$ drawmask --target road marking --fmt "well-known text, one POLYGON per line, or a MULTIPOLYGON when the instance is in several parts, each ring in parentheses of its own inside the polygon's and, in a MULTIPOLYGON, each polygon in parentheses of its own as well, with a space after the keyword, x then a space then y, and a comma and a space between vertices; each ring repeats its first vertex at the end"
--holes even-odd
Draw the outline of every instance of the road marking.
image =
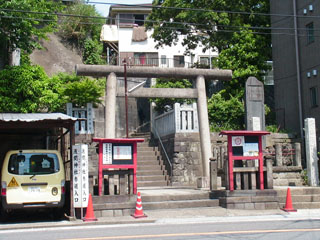
POLYGON ((99 237, 83 238, 63 239, 64 240, 99 240, 118 239, 133 239, 150 238, 154 238, 175 237, 181 237, 186 236, 184 237, 193 236, 201 236, 218 235, 239 234, 250 234, 271 233, 276 233, 297 232, 319 232, 320 228, 316 228, 318 229, 284 229, 262 230, 255 230, 235 231, 213 232, 209 232, 189 233, 185 233, 153 234, 139 235, 117 236, 99 237))

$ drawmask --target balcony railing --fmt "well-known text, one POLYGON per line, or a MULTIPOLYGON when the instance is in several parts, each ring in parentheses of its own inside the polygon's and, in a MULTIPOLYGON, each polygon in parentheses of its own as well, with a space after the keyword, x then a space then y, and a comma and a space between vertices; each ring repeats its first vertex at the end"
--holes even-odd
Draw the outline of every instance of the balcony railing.
MULTIPOLYGON (((143 58, 139 57, 135 58, 130 57, 125 59, 128 66, 142 66, 159 67, 169 68, 177 67, 186 68, 190 68, 194 65, 191 63, 187 62, 183 61, 183 62, 176 59, 166 58, 147 58, 149 57, 143 58)), ((124 59, 121 60, 121 65, 123 65, 123 61, 124 59)))

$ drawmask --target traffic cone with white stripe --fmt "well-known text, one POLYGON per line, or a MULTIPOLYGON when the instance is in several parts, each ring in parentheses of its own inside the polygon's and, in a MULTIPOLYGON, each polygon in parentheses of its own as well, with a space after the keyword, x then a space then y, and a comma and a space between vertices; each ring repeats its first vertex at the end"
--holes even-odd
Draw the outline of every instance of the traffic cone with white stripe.
POLYGON ((141 218, 146 217, 148 216, 144 214, 143 211, 141 197, 141 195, 139 191, 137 195, 137 199, 135 213, 131 215, 132 217, 137 218, 141 218))

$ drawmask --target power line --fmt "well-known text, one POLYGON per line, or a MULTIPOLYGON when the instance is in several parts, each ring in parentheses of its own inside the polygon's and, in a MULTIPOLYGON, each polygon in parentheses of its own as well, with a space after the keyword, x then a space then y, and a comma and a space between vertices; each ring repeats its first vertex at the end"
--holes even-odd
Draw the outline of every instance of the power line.
MULTIPOLYGON (((295 30, 292 28, 279 28, 257 27, 236 26, 220 25, 216 25, 217 27, 234 28, 239 28, 239 30, 218 29, 216 32, 235 33, 242 33, 241 28, 243 29, 254 30, 254 29, 259 30, 259 29, 264 30, 295 30)), ((41 19, 24 17, 8 16, 0 16, 0 20, 1 18, 10 19, 17 19, 34 21, 43 22, 54 22, 57 20, 49 19, 41 19)), ((268 35, 285 35, 294 36, 295 34, 296 33, 276 32, 257 32, 253 31, 249 33, 251 34, 268 35)), ((93 22, 78 22, 79 24, 86 25, 102 25, 101 23, 93 22)), ((161 28, 175 30, 181 30, 181 27, 166 27, 162 26, 161 28)), ((68 14, 67 17, 82 17, 82 15, 72 15, 68 14)), ((299 37, 304 37, 308 36, 308 34, 298 34, 299 37)), ((117 18, 117 20, 131 20, 133 19, 117 18)), ((178 23, 184 25, 189 24, 187 25, 191 25, 194 23, 178 23)), ((212 29, 207 28, 209 29, 200 29, 202 30, 215 31, 212 29)), ((308 31, 307 30, 306 28, 300 28, 300 30, 308 31)), ((320 31, 320 28, 316 29, 312 29, 315 31, 320 31)), ((312 35, 315 37, 320 37, 320 35, 312 35)), ((198 33, 200 32, 194 31, 194 33, 198 33)), ((167 23, 172 24, 172 21, 167 23)), ((61 17, 64 14, 60 14, 61 17)), ((114 18, 108 18, 111 19, 116 19, 114 18)), ((200 37, 201 39, 201 36, 197 36, 200 37)), ((202 37, 205 38, 207 37, 202 37)))
MULTIPOLYGON (((176 7, 158 6, 153 5, 133 4, 126 4, 116 3, 108 2, 110 3, 102 2, 93 2, 89 1, 88 3, 93 4, 114 5, 130 7, 152 8, 159 9, 163 9, 182 10, 193 11, 210 12, 223 13, 238 14, 249 15, 266 16, 287 17, 295 17, 295 15, 291 14, 280 14, 260 13, 254 12, 236 11, 220 10, 216 10, 197 8, 176 7)), ((296 15, 296 17, 307 18, 320 18, 320 16, 314 16, 300 15, 296 15)), ((73 0, 67 0, 71 2, 73 0)))
MULTIPOLYGON (((20 10, 4 9, 0 9, 0 11, 17 12, 24 13, 39 14, 43 14, 54 15, 62 17, 75 17, 91 19, 117 20, 131 20, 133 19, 125 18, 117 18, 105 17, 89 16, 72 14, 56 13, 39 12, 29 11, 20 10)), ((256 30, 294 30, 294 28, 275 28, 271 27, 243 26, 239 26, 221 25, 217 24, 219 25, 215 25, 215 27, 228 28, 234 29, 235 28, 245 29, 256 30)), ((188 22, 178 22, 164 21, 159 24, 175 24, 188 25, 203 26, 208 27, 208 25, 207 24, 203 24, 188 22)), ((2 16, 0 14, 0 18, 24 19, 38 21, 51 21, 49 20, 36 19, 24 17, 2 16)), ((144 22, 159 23, 158 21, 150 20, 144 20, 144 22)), ((180 29, 182 28, 176 27, 164 27, 162 28, 175 29, 180 29)), ((258 32, 253 32, 251 33, 260 34, 270 34, 270 33, 258 32)), ((221 29, 218 30, 221 32, 226 31, 231 32, 231 30, 221 29)), ((211 31, 214 29, 210 28, 204 28, 201 30, 206 30, 211 31)), ((296 30, 301 30, 305 31, 308 29, 304 28, 299 28, 296 30)), ((315 28, 312 30, 316 31, 320 31, 320 28, 315 28)), ((271 33, 272 34, 280 34, 278 33, 271 33)), ((287 33, 280 33, 282 34, 289 34, 287 33)), ((92 24, 90 23, 83 23, 86 24, 92 24)), ((56 20, 51 20, 54 21, 56 20)))

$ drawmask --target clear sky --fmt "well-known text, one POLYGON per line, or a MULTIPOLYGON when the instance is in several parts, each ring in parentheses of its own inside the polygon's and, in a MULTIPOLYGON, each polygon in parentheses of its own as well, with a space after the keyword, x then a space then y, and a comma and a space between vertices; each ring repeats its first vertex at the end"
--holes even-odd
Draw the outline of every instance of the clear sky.
POLYGON ((124 4, 147 4, 152 3, 152 0, 88 0, 89 4, 95 5, 96 10, 101 14, 106 17, 108 16, 110 4, 104 4, 107 3, 124 4), (100 3, 105 3, 103 4, 98 4, 100 3))

